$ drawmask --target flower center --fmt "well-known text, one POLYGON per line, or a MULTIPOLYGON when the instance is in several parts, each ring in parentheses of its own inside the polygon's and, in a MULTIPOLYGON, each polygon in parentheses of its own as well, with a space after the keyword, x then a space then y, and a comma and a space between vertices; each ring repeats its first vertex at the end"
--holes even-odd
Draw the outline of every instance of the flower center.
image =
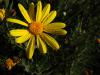
POLYGON ((43 24, 42 24, 39 22, 32 22, 29 27, 29 30, 32 34, 37 35, 38 35, 43 32, 43 24))

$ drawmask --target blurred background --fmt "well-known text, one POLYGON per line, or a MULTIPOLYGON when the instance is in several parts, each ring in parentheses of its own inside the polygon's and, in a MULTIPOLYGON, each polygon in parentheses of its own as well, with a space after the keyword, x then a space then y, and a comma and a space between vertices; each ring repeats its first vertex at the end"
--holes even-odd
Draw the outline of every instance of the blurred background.
MULTIPOLYGON (((19 10, 17 5, 20 3, 21 3, 27 10, 29 5, 32 1, 36 6, 36 3, 40 0, 0 0, 0 8, 5 10, 4 17, 0 16, 0 75, 100 75, 100 4, 99 0, 41 0, 44 7, 47 3, 50 3, 51 5, 51 10, 56 10, 57 12, 57 16, 54 21, 58 21, 66 23, 66 25, 67 25, 65 29, 68 31, 67 35, 63 36, 54 36, 61 46, 60 50, 59 50, 56 52, 52 50, 53 49, 48 47, 48 53, 45 55, 42 54, 36 49, 32 60, 28 60, 26 57, 25 52, 25 44, 21 44, 21 45, 15 43, 14 38, 12 38, 9 34, 9 30, 13 28, 17 28, 18 27, 17 25, 13 25, 13 23, 8 23, 6 22, 6 18, 10 17, 24 19, 19 10), (8 59, 12 59, 12 63, 16 63, 16 65, 12 66, 11 67, 10 71, 5 64, 8 59)), ((1 14, 1 10, 0 11, 0 15, 1 14)))

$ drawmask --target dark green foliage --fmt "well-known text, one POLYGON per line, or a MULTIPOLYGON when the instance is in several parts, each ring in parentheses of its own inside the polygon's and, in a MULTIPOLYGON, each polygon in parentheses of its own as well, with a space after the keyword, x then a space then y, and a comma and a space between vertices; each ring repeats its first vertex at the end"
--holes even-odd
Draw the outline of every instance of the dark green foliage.
POLYGON ((96 39, 100 38, 100 5, 99 0, 40 0, 43 2, 43 6, 50 2, 51 6, 51 10, 57 10, 57 16, 55 20, 56 21, 58 21, 65 22, 67 26, 66 27, 65 29, 69 32, 68 33, 66 36, 55 36, 55 37, 61 46, 60 50, 56 52, 52 50, 52 49, 48 47, 48 52, 46 55, 42 55, 36 48, 35 53, 32 60, 31 61, 27 59, 25 53, 25 44, 19 45, 15 43, 13 38, 9 35, 9 30, 12 28, 16 28, 12 23, 8 23, 6 22, 6 18, 11 17, 16 17, 22 19, 23 19, 21 14, 20 13, 18 8, 17 5, 19 2, 23 4, 27 10, 29 3, 33 2, 36 3, 37 3, 38 0, 1 0, 0 3, 0 8, 4 7, 8 13, 6 13, 6 17, 5 17, 4 21, 0 22, 0 74, 5 75, 86 75, 88 74, 85 74, 85 71, 92 71, 94 72, 88 75, 92 75, 100 75, 100 43, 97 43, 96 39), (5 68, 4 64, 7 58, 14 58, 12 57, 17 57, 21 59, 21 62, 14 67, 13 67, 11 71, 9 71, 5 68), (14 9, 17 12, 16 15, 12 16, 13 12, 10 10, 14 9))

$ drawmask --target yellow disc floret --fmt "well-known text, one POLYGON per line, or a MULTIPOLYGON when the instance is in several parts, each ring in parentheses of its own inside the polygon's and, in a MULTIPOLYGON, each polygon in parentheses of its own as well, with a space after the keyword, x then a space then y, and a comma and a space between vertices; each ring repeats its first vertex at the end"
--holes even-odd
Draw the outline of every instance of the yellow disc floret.
POLYGON ((34 35, 38 35, 43 32, 43 24, 38 22, 32 22, 29 27, 29 31, 34 35))

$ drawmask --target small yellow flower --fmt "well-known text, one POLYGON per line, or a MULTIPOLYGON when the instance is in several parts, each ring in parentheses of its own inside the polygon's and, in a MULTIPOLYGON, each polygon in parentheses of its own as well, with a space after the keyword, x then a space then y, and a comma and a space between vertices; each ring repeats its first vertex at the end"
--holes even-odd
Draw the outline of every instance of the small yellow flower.
POLYGON ((0 9, 0 21, 2 21, 4 19, 5 15, 5 9, 0 9))
POLYGON ((47 34, 47 33, 51 34, 60 35, 64 35, 68 32, 65 30, 61 28, 63 28, 67 25, 66 24, 61 22, 57 22, 51 23, 54 19, 56 16, 57 12, 55 11, 50 11, 50 4, 47 4, 43 9, 42 11, 42 5, 41 1, 38 1, 37 6, 36 15, 35 17, 34 3, 32 3, 30 4, 28 12, 26 10, 23 6, 23 5, 19 3, 18 6, 21 13, 27 22, 24 22, 20 20, 11 18, 8 18, 7 21, 19 24, 23 26, 27 27, 27 29, 18 29, 10 30, 10 34, 15 37, 16 37, 15 40, 18 43, 23 43, 27 41, 28 41, 26 49, 27 58, 30 59, 32 59, 32 57, 34 53, 35 46, 37 46, 42 53, 47 53, 47 47, 45 43, 46 43, 55 50, 58 50, 60 48, 58 43, 54 38, 47 34))

